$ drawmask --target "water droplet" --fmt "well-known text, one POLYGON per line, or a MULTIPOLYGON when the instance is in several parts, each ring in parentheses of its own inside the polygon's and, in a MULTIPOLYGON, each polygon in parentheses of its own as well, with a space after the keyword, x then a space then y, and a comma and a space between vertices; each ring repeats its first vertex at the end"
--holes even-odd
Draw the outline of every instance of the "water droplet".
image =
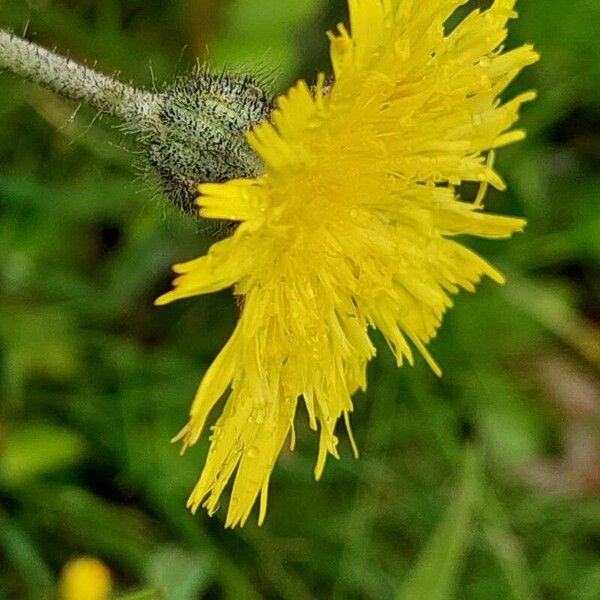
POLYGON ((249 458, 256 458, 258 455, 258 448, 255 446, 251 446, 247 449, 246 453, 249 458))
POLYGON ((402 60, 407 60, 410 56, 410 44, 409 40, 406 39, 402 40, 398 40, 395 45, 395 51, 398 57, 402 60))

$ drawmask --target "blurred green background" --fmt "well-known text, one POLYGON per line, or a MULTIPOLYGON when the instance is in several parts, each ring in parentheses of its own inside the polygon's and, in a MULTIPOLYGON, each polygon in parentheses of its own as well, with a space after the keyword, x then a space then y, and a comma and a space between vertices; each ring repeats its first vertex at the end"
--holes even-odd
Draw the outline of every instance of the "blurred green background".
MULTIPOLYGON (((72 118, 74 107, 41 89, 3 73, 0 88, 0 599, 53 599, 58 573, 70 557, 99 556, 114 573, 117 597, 175 600, 218 598, 473 600, 600 599, 600 132, 600 3, 596 0, 520 0, 521 19, 513 24, 510 45, 532 40, 542 53, 542 62, 525 72, 512 91, 537 88, 540 99, 523 110, 528 141, 500 152, 496 163, 510 185, 507 194, 491 193, 486 204, 496 212, 527 216, 531 225, 511 242, 468 242, 506 272, 509 282, 505 289, 484 281, 477 295, 462 294, 431 349, 446 373, 440 381, 423 364, 398 370, 379 337, 380 357, 370 366, 368 394, 358 395, 353 423, 362 458, 356 462, 343 435, 341 461, 330 460, 320 484, 311 478, 317 440, 299 410, 297 452, 284 452, 273 474, 267 524, 229 531, 223 529, 225 505, 214 518, 187 513, 184 503, 203 463, 206 441, 181 458, 169 439, 182 427, 199 378, 235 326, 236 308, 230 292, 155 309, 153 299, 169 288, 172 263, 199 255, 210 242, 206 228, 172 211, 135 168, 135 148, 105 119, 84 108, 72 118)), ((27 31, 33 39, 145 86, 170 80, 203 55, 216 65, 268 74, 275 94, 295 79, 328 67, 326 30, 347 17, 343 0, 5 0, 0 3, 0 26, 27 31)))

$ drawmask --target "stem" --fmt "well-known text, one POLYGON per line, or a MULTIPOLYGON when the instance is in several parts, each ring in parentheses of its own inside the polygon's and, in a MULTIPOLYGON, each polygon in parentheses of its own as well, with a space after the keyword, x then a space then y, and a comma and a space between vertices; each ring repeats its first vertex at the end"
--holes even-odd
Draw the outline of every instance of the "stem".
POLYGON ((49 89, 66 98, 87 104, 103 113, 113 116, 130 125, 145 125, 150 119, 157 100, 154 94, 136 89, 117 80, 45 49, 31 42, 22 39, 5 30, 0 29, 0 69, 6 69, 19 76, 49 89))
POLYGON ((190 214, 197 214, 198 184, 205 182, 218 182, 256 176, 263 170, 260 159, 247 142, 245 134, 255 126, 269 117, 273 106, 272 98, 251 78, 236 74, 212 73, 206 70, 199 70, 187 78, 180 78, 160 92, 152 93, 140 90, 18 37, 0 28, 0 70, 5 69, 20 77, 42 86, 61 96, 90 106, 121 121, 126 132, 135 136, 149 171, 154 173, 171 202, 190 214))

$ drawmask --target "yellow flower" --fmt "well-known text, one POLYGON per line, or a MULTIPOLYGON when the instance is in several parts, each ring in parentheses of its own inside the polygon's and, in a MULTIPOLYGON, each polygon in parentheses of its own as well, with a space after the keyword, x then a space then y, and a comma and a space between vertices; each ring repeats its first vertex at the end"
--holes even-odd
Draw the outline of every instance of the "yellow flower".
POLYGON ((426 349, 459 289, 471 291, 484 275, 502 284, 502 274, 453 238, 461 234, 503 239, 524 228, 525 220, 482 213, 482 201, 487 184, 504 190, 504 183, 492 167, 493 149, 523 139, 524 132, 511 130, 522 104, 535 98, 531 91, 502 104, 498 96, 522 69, 539 58, 529 45, 504 52, 507 20, 516 17, 514 0, 496 0, 486 12, 474 11, 451 31, 445 22, 465 0, 349 0, 351 33, 342 25, 330 35, 334 80, 330 85, 322 74, 313 90, 302 80, 280 99, 271 119, 248 134, 248 141, 265 163, 262 177, 201 186, 198 202, 202 217, 240 222, 232 236, 214 244, 205 256, 176 267, 175 289, 158 299, 158 304, 232 287, 244 304, 234 334, 205 374, 192 407, 190 420, 179 436, 186 448, 198 441, 212 408, 229 389, 224 411, 212 429, 210 453, 188 505, 195 511, 202 503, 212 515, 223 491, 237 469, 225 525, 244 524, 260 494, 260 522, 264 521, 270 473, 286 439, 291 435, 299 398, 305 403, 311 428, 321 430, 315 477, 321 477, 327 454, 338 456, 335 427, 342 416, 348 429, 354 391, 366 388, 366 365, 376 352, 367 332, 374 327, 384 334, 399 363, 413 363, 413 346, 437 374, 442 373, 426 349), (455 188, 464 181, 481 182, 481 191, 475 203, 460 201, 455 188))
POLYGON ((112 589, 112 578, 109 569, 100 561, 91 557, 82 557, 68 562, 65 566, 61 574, 60 585, 60 596, 61 600, 109 600, 112 589))

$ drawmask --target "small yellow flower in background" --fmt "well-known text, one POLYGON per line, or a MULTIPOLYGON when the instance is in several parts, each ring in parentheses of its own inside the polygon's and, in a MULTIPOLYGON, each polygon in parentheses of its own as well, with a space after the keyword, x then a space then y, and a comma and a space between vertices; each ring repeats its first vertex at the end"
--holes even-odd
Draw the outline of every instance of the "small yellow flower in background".
POLYGON ((110 571, 106 565, 97 559, 90 557, 81 557, 68 562, 63 569, 60 580, 60 600, 109 600, 112 590, 112 579, 110 571))
POLYGON ((449 32, 445 22, 465 0, 349 0, 351 32, 341 25, 330 37, 334 79, 330 86, 321 74, 314 90, 301 81, 279 100, 271 122, 261 124, 247 138, 265 164, 261 178, 202 185, 198 202, 202 217, 240 222, 232 236, 213 245, 206 256, 176 267, 175 289, 158 299, 160 304, 233 286, 236 295, 244 297, 242 313, 233 335, 205 374, 192 407, 190 420, 177 439, 183 439, 184 450, 198 441, 212 408, 229 389, 224 411, 212 429, 210 453, 188 505, 195 511, 202 503, 212 515, 229 480, 236 473, 225 525, 244 524, 260 494, 260 522, 264 521, 270 473, 286 439, 290 436, 299 399, 305 404, 312 429, 321 431, 315 477, 321 477, 327 454, 338 456, 335 427, 342 416, 353 444, 349 426, 353 392, 366 388, 366 365, 375 354, 368 329, 380 329, 399 362, 414 363, 414 346, 438 375, 442 373, 426 348, 459 289, 473 291, 483 275, 503 284, 502 274, 453 238, 462 234, 503 239, 524 228, 525 220, 483 213, 482 201, 488 184, 502 190, 506 187, 492 166, 493 150, 524 138, 523 131, 511 130, 522 104, 536 96, 530 91, 502 104, 498 97, 521 70, 539 58, 530 45, 504 52, 507 21, 516 17, 514 0, 496 0, 487 11, 474 11, 449 32), (474 203, 461 201, 455 188, 465 181, 481 182, 481 191, 474 203))

